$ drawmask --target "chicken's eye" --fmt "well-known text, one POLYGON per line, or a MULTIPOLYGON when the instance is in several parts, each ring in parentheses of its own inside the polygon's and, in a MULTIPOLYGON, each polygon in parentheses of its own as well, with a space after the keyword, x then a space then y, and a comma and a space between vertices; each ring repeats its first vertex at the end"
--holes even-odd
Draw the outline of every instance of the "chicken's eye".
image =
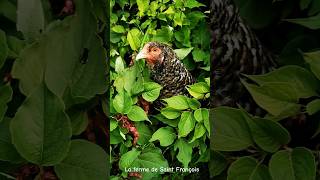
POLYGON ((153 49, 153 52, 156 52, 157 50, 158 49, 153 49))

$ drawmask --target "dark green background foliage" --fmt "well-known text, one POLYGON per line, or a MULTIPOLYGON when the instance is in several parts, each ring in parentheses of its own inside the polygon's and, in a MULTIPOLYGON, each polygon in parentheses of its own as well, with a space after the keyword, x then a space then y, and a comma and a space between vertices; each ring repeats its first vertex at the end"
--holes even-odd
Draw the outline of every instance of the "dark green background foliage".
POLYGON ((319 119, 320 103, 319 97, 320 83, 319 79, 320 57, 320 0, 280 0, 276 1, 262 0, 234 0, 240 9, 240 14, 255 31, 263 43, 269 49, 274 52, 281 67, 274 71, 264 75, 247 75, 246 79, 242 79, 242 83, 250 93, 258 105, 268 112, 265 117, 254 117, 243 110, 225 107, 214 108, 210 113, 212 133, 211 140, 211 147, 210 172, 213 179, 243 180, 272 179, 292 180, 297 179, 309 180, 320 179, 320 167, 319 163, 320 153, 320 123, 319 119))
POLYGON ((85 140, 86 136, 84 132, 91 121, 97 121, 94 115, 102 112, 99 104, 106 99, 99 95, 106 93, 106 64, 105 60, 106 54, 100 34, 104 34, 107 21, 107 3, 102 1, 75 0, 76 11, 74 15, 59 15, 64 5, 64 1, 32 0, 0 0, 0 7, 0 153, 0 179, 13 179, 17 177, 24 179, 42 179, 50 173, 49 169, 54 170, 59 179, 69 180, 74 179, 107 179, 108 171, 108 156, 106 150, 106 140, 104 135, 96 136, 96 144, 85 140), (33 165, 39 166, 40 170, 26 174, 21 174, 22 169, 27 169, 33 165))
POLYGON ((87 141, 88 124, 99 130, 95 125, 107 121, 102 111, 106 112, 110 105, 110 136, 111 170, 112 179, 119 179, 129 176, 123 169, 131 167, 200 167, 200 173, 142 173, 143 179, 195 179, 212 177, 213 179, 246 180, 270 179, 293 180, 298 179, 309 180, 320 179, 319 169, 320 149, 320 98, 320 0, 234 0, 240 10, 241 15, 254 30, 266 47, 275 53, 281 67, 265 75, 247 76, 242 82, 260 107, 269 113, 264 117, 254 117, 240 108, 219 107, 210 110, 210 125, 209 120, 210 57, 209 52, 210 37, 206 20, 209 13, 205 1, 187 0, 113 0, 109 1, 97 0, 75 0, 76 6, 75 15, 59 16, 64 1, 30 0, 0 0, 0 179, 15 179, 24 167, 29 167, 32 163, 42 170, 30 175, 29 178, 38 178, 53 170, 59 178, 68 180, 107 179, 109 159, 105 150, 109 151, 104 134, 96 134, 96 144, 87 141), (157 100, 162 87, 150 79, 148 70, 143 61, 135 62, 133 66, 128 65, 141 48, 147 41, 158 41, 171 45, 185 65, 197 79, 197 83, 187 87, 190 96, 176 96, 163 100, 164 108, 153 107, 152 103, 157 100), (116 115, 127 116, 134 124, 139 134, 137 145, 133 147, 131 134, 115 119, 116 115), (147 115, 137 102, 142 98, 151 103, 152 110, 147 115), (110 90, 110 104, 105 99, 109 79, 111 83, 110 90), (105 60, 110 50, 110 73, 105 60), (110 20, 108 15, 110 9, 110 20))
POLYGON ((157 0, 153 1, 145 0, 130 1, 126 0, 112 0, 111 5, 111 31, 110 35, 111 47, 111 87, 110 98, 111 128, 110 142, 111 146, 112 179, 118 179, 129 176, 125 168, 139 167, 144 168, 177 167, 199 167, 201 173, 142 173, 143 179, 160 178, 170 179, 197 178, 209 176, 207 164, 209 157, 209 115, 208 104, 210 81, 209 83, 210 57, 209 51, 210 37, 206 20, 208 15, 208 8, 202 3, 195 0, 178 0, 174 2, 169 0, 157 0), (186 66, 197 79, 197 84, 187 87, 190 97, 184 96, 176 96, 163 100, 164 108, 160 109, 152 104, 158 97, 162 87, 150 79, 148 70, 143 61, 138 61, 129 66, 136 53, 149 41, 156 41, 168 44, 172 47, 186 66), (139 134, 138 145, 133 147, 131 133, 116 120, 115 115, 125 115, 133 122, 139 134), (142 98, 151 103, 151 112, 147 115, 142 108, 138 106, 138 101, 142 98))

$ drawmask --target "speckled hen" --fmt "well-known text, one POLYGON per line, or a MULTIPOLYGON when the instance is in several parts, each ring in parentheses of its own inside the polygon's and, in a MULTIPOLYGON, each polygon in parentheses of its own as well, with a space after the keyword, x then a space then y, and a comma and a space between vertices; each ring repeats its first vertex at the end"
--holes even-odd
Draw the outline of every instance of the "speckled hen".
POLYGON ((150 42, 145 44, 143 48, 136 57, 136 60, 145 59, 148 66, 151 72, 151 78, 156 82, 163 86, 163 88, 161 91, 159 99, 171 97, 176 95, 187 94, 186 86, 194 83, 194 79, 190 73, 185 67, 184 65, 179 59, 176 54, 171 47, 165 44, 157 42, 150 42))

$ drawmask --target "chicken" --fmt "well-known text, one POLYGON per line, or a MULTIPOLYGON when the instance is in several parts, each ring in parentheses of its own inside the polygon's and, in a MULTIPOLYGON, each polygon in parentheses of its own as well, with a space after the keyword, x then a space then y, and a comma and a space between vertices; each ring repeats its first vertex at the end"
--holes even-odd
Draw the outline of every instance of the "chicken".
POLYGON ((238 10, 231 0, 212 0, 210 4, 211 13, 210 18, 211 42, 211 69, 213 72, 213 82, 211 90, 212 97, 210 103, 213 107, 222 106, 227 106, 236 107, 239 105, 243 107, 248 111, 254 114, 258 115, 262 113, 253 100, 240 81, 241 74, 247 74, 251 75, 256 74, 263 74, 272 70, 277 66, 274 55, 263 46, 254 33, 246 23, 240 16, 238 10))
POLYGON ((160 93, 160 97, 158 99, 168 98, 176 95, 180 95, 187 94, 186 86, 194 83, 194 79, 190 73, 179 59, 176 54, 171 47, 165 44, 157 42, 150 42, 145 44, 143 48, 136 57, 136 60, 145 59, 148 67, 149 67, 151 74, 151 79, 160 84, 163 88, 160 93))

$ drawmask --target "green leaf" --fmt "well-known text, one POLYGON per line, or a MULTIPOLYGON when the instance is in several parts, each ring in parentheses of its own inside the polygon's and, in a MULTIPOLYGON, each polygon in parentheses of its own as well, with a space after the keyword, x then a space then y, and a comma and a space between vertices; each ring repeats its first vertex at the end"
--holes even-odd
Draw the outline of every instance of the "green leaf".
POLYGON ((170 14, 168 15, 172 14, 175 14, 175 10, 173 6, 169 6, 169 8, 165 11, 162 13, 166 14, 170 14))
POLYGON ((136 160, 141 153, 141 151, 139 151, 135 148, 130 151, 129 151, 121 156, 119 163, 119 167, 122 171, 123 170, 126 168, 130 168, 132 163, 136 160))
MULTIPOLYGON (((148 26, 149 28, 149 26, 152 21, 151 19, 148 19, 142 23, 141 26, 142 29, 146 29, 148 26)), ((145 33, 146 35, 147 33, 148 32, 145 33)), ((146 30, 148 31, 148 29, 146 30)))
POLYGON ((129 94, 125 91, 120 91, 115 97, 113 100, 113 106, 115 110, 119 113, 127 114, 128 113, 131 111, 133 103, 131 98, 129 94))
POLYGON ((192 154, 192 148, 193 148, 192 144, 191 144, 187 142, 182 138, 179 138, 174 145, 174 150, 177 151, 175 150, 179 149, 179 151, 177 155, 177 159, 183 164, 184 168, 187 168, 190 162, 191 162, 192 154))
POLYGON ((314 52, 306 53, 302 54, 304 55, 304 59, 310 66, 311 70, 315 76, 319 79, 320 79, 320 51, 316 51, 314 52))
MULTIPOLYGON (((205 151, 200 153, 200 156, 196 162, 196 163, 200 163, 203 162, 204 163, 208 163, 210 160, 210 151, 211 150, 207 149, 205 151)), ((208 170, 211 171, 211 170, 212 169, 208 170)))
POLYGON ((8 0, 1 0, 0 3, 0 14, 7 18, 8 19, 13 22, 16 22, 17 10, 15 3, 8 0))
POLYGON ((7 118, 5 118, 3 122, 0 123, 0 160, 3 161, 7 161, 16 163, 20 162, 24 161, 23 160, 12 143, 11 139, 11 135, 9 129, 9 127, 11 119, 7 118))
POLYGON ((118 20, 117 14, 115 14, 111 12, 110 13, 110 24, 115 24, 118 20))
POLYGON ((251 118, 246 112, 242 112, 250 128, 253 139, 258 146, 265 151, 270 152, 276 152, 280 147, 289 143, 290 141, 290 135, 288 131, 277 122, 271 120, 259 118, 251 118))
POLYGON ((182 9, 184 5, 184 4, 183 0, 175 0, 175 4, 174 4, 176 8, 182 9))
POLYGON ((124 141, 123 140, 123 139, 120 134, 119 129, 115 129, 117 130, 111 131, 110 136, 110 144, 118 144, 124 141))
POLYGON ((205 94, 198 93, 193 91, 189 90, 189 88, 187 88, 188 91, 191 96, 197 99, 203 99, 205 96, 205 94))
POLYGON ((144 91, 144 87, 143 78, 141 75, 140 77, 138 77, 136 81, 133 85, 132 89, 131 90, 132 95, 136 95, 139 94, 144 91))
POLYGON ((116 25, 111 28, 112 30, 113 31, 117 33, 122 33, 126 32, 125 28, 121 25, 116 25))
POLYGON ((115 71, 118 73, 123 71, 124 69, 124 63, 121 57, 122 56, 120 56, 116 58, 115 65, 115 71))
POLYGON ((152 37, 152 41, 163 42, 163 43, 167 43, 171 42, 171 40, 173 36, 173 28, 169 26, 164 26, 162 27, 156 31, 156 34, 152 37))
MULTIPOLYGON (((105 84, 106 80, 106 76, 96 76, 96 74, 105 74, 106 64, 104 61, 98 61, 95 59, 105 59, 106 56, 103 49, 101 40, 95 35, 96 27, 96 19, 92 14, 89 7, 91 6, 89 1, 81 0, 76 2, 77 10, 77 16, 69 16, 60 21, 55 21, 50 24, 42 36, 35 42, 29 45, 21 52, 18 60, 14 62, 13 72, 13 76, 19 80, 20 90, 27 96, 39 85, 43 82, 43 76, 48 87, 57 96, 62 97, 70 84, 71 79, 72 84, 81 84, 79 90, 73 85, 72 94, 78 95, 78 91, 87 93, 91 95, 92 92, 106 90, 105 84), (89 57, 87 64, 83 65, 80 60, 86 61, 86 53, 89 57), (79 82, 79 78, 84 82, 79 82), (97 86, 100 88, 92 88, 97 86)), ((87 97, 87 94, 81 95, 81 97, 87 97)))
POLYGON ((227 160, 222 153, 221 153, 217 151, 211 151, 210 155, 209 168, 211 177, 212 176, 216 176, 220 174, 227 168, 228 164, 227 160))
POLYGON ((18 0, 17 5, 17 30, 23 32, 24 36, 28 39, 34 39, 44 30, 46 22, 45 17, 45 13, 42 2, 41 0, 29 0, 31 1, 18 0))
POLYGON ((175 109, 180 110, 184 110, 189 108, 188 100, 187 97, 180 95, 176 96, 174 96, 169 98, 163 99, 167 104, 167 106, 172 108, 175 109))
POLYGON ((118 127, 118 122, 116 120, 112 119, 110 119, 110 132, 114 130, 118 127))
POLYGON ((304 35, 299 35, 290 39, 285 45, 282 49, 278 59, 279 59, 279 63, 286 65, 298 65, 302 67, 306 65, 304 58, 303 60, 303 55, 301 51, 306 52, 316 48, 320 45, 319 44, 314 38, 311 34, 302 34, 304 35))
POLYGON ((192 8, 198 7, 205 6, 204 4, 197 2, 199 1, 193 0, 186 0, 185 4, 185 8, 186 7, 191 9, 192 8))
POLYGON ((122 34, 116 33, 112 31, 110 33, 110 42, 113 43, 117 43, 121 40, 122 36, 122 34))
MULTIPOLYGON (((195 28, 195 29, 192 30, 192 34, 191 39, 193 44, 199 44, 202 50, 203 49, 209 49, 210 45, 210 38, 208 38, 209 30, 208 23, 204 20, 203 20, 199 22, 195 28)), ((209 59, 210 59, 210 57, 206 57, 209 59)), ((206 54, 210 54, 209 52, 206 54)))
MULTIPOLYGON (((134 162, 131 166, 130 168, 136 167, 147 168, 151 170, 153 168, 159 169, 162 168, 168 168, 169 165, 168 164, 167 160, 164 158, 160 149, 156 147, 147 147, 149 148, 145 148, 134 162)), ((152 173, 148 172, 147 172, 143 174, 142 173, 143 177, 150 176, 155 176, 158 174, 164 174, 164 172, 158 172, 160 171, 152 173)))
POLYGON ((138 142, 136 142, 140 145, 143 145, 148 143, 152 135, 152 131, 150 129, 145 123, 141 122, 136 122, 135 125, 139 134, 138 142))
POLYGON ((21 51, 24 47, 25 45, 25 41, 21 40, 14 36, 7 36, 7 45, 8 43, 9 52, 8 57, 11 58, 17 58, 19 55, 21 51))
POLYGON ((204 108, 201 108, 196 110, 195 109, 194 114, 195 120, 198 122, 203 122, 205 120, 209 120, 209 113, 208 109, 204 108))
POLYGON ((198 82, 200 83, 196 83, 192 85, 189 85, 187 88, 187 89, 190 94, 191 95, 195 98, 197 99, 201 99, 205 97, 204 96, 205 94, 210 92, 210 88, 207 83, 203 82, 198 82))
POLYGON ((206 133, 206 129, 202 123, 197 123, 195 127, 194 134, 194 135, 191 141, 189 142, 191 143, 195 141, 197 139, 201 137, 206 133))
POLYGON ((320 86, 317 79, 307 70, 301 67, 293 65, 287 65, 289 66, 284 66, 278 69, 266 74, 260 75, 244 75, 247 77, 256 82, 261 86, 267 83, 273 82, 278 83, 282 82, 290 84, 292 86, 296 93, 297 97, 302 98, 307 98, 313 96, 317 96, 317 91, 320 87, 320 86))
POLYGON ((249 84, 242 80, 242 82, 247 89, 250 93, 257 104, 264 109, 274 116, 278 117, 282 117, 282 118, 291 116, 296 114, 300 112, 301 105, 297 104, 298 100, 298 98, 296 92, 294 88, 291 84, 287 83, 266 83, 261 86, 261 87, 254 85, 249 84))
MULTIPOLYGON (((119 77, 119 80, 117 77, 116 81, 120 81, 117 83, 119 83, 124 86, 124 87, 127 92, 132 92, 134 87, 135 82, 136 84, 136 79, 138 71, 136 64, 135 66, 128 68, 124 70, 123 76, 119 77)), ((115 86, 117 87, 117 91, 119 91, 123 88, 121 87, 119 87, 115 86)), ((116 85, 116 82, 115 83, 116 85)))
POLYGON ((5 32, 0 29, 0 70, 4 64, 9 52, 8 46, 7 44, 7 40, 5 32))
POLYGON ((181 116, 180 120, 178 124, 178 134, 179 138, 182 137, 186 137, 194 128, 195 124, 195 120, 193 116, 193 113, 189 112, 190 111, 186 111, 182 113, 181 116))
POLYGON ((160 7, 160 6, 157 1, 152 1, 149 6, 149 10, 147 14, 149 16, 155 17, 157 14, 157 9, 161 8, 160 7))
POLYGON ((130 46, 132 50, 138 50, 140 48, 142 37, 142 33, 136 28, 134 28, 130 30, 127 35, 127 41, 128 41, 130 46))
POLYGON ((197 62, 207 61, 207 60, 209 57, 208 53, 207 53, 204 51, 200 49, 196 48, 197 49, 194 49, 192 53, 194 61, 197 62))
POLYGON ((218 107, 213 109, 212 115, 211 132, 211 146, 210 146, 213 150, 222 151, 239 151, 245 149, 253 144, 250 133, 250 130, 245 120, 242 115, 241 111, 237 109, 226 107, 218 107))
POLYGON ((154 141, 159 140, 160 144, 160 145, 165 147, 171 145, 174 141, 176 138, 176 134, 175 130, 171 127, 167 126, 168 127, 164 127, 160 128, 154 133, 149 141, 149 142, 153 142, 154 141))
POLYGON ((149 120, 146 113, 141 107, 135 105, 133 106, 132 107, 129 113, 127 114, 129 119, 133 121, 142 121, 149 120))
POLYGON ((158 19, 163 21, 167 22, 167 15, 163 13, 159 13, 157 16, 158 19))
POLYGON ((257 160, 251 157, 241 157, 231 164, 231 165, 228 170, 228 179, 231 180, 271 180, 271 177, 268 171, 268 167, 257 162, 257 160))
POLYGON ((162 89, 162 86, 154 82, 146 82, 142 85, 144 85, 144 92, 142 94, 143 99, 144 99, 149 102, 153 102, 154 101, 159 97, 161 89, 162 89))
POLYGON ((316 99, 307 104, 306 109, 307 113, 310 115, 312 115, 316 113, 320 110, 320 99, 316 99))
MULTIPOLYGON (((70 85, 71 91, 71 95, 74 100, 73 102, 74 104, 81 103, 92 98, 98 94, 102 94, 106 92, 107 88, 104 82, 107 82, 107 77, 102 75, 105 73, 106 65, 104 61, 98 61, 95 59, 104 59, 106 56, 103 49, 101 39, 99 39, 97 35, 91 38, 90 45, 87 62, 84 64, 80 63, 76 63, 76 65, 73 70, 72 81, 70 85)), ((46 78, 46 80, 52 82, 56 81, 55 78, 46 78)), ((84 49, 81 53, 85 53, 84 49)), ((69 104, 66 102, 67 106, 69 104)), ((60 83, 55 83, 58 84, 60 83)))
POLYGON ((169 125, 169 126, 173 127, 177 127, 178 125, 179 119, 169 119, 165 117, 161 114, 158 114, 152 117, 156 118, 155 119, 169 125))
POLYGON ((314 15, 320 12, 320 1, 313 0, 308 11, 308 14, 309 16, 314 15))
MULTIPOLYGON (((189 28, 182 28, 182 29, 174 33, 175 37, 175 39, 183 45, 187 47, 191 48, 190 35, 191 32, 189 28)), ((184 59, 182 58, 181 58, 178 56, 180 59, 184 59)))
POLYGON ((139 11, 139 15, 140 17, 144 15, 144 14, 147 10, 149 7, 149 5, 150 1, 148 0, 136 0, 138 7, 139 11))
POLYGON ((307 9, 310 4, 311 4, 312 0, 300 0, 300 9, 303 10, 307 9))
POLYGON ((10 100, 11 102, 13 92, 11 87, 7 85, 3 86, 0 86, 0 124, 1 122, 4 117, 8 107, 7 108, 7 104, 10 100))
POLYGON ((209 78, 205 78, 205 81, 210 88, 210 76, 209 78))
POLYGON ((178 26, 176 25, 181 26, 182 26, 185 18, 186 18, 185 14, 182 12, 176 12, 174 15, 174 20, 173 18, 174 22, 174 26, 178 26))
POLYGON ((164 108, 162 108, 161 111, 160 111, 163 116, 169 119, 174 119, 178 118, 181 114, 182 113, 178 110, 168 107, 164 108))
POLYGON ((316 167, 315 158, 310 150, 303 147, 298 147, 291 150, 283 150, 279 151, 272 156, 270 161, 269 164, 269 170, 273 180, 301 180, 299 179, 308 180, 314 180, 316 177, 316 167))
POLYGON ((289 19, 285 19, 284 21, 290 22, 295 24, 299 24, 300 25, 308 28, 314 30, 320 29, 320 12, 318 15, 306 18, 289 19))
POLYGON ((199 11, 191 11, 193 12, 189 12, 187 15, 187 18, 190 22, 190 27, 191 29, 195 28, 198 24, 200 20, 204 19, 206 17, 205 14, 199 11))
POLYGON ((76 108, 72 108, 67 111, 69 117, 71 121, 72 130, 72 134, 75 135, 80 135, 87 127, 89 122, 88 121, 88 117, 86 112, 85 111, 77 110, 76 108))
POLYGON ((189 55, 187 54, 191 54, 190 53, 193 49, 193 47, 189 48, 175 49, 174 52, 176 53, 180 60, 182 60, 187 56, 189 55))
POLYGON ((73 140, 71 143, 71 147, 69 152, 66 158, 60 163, 55 166, 54 169, 58 176, 62 180, 85 180, 89 179, 93 180, 108 179, 109 169, 107 161, 109 162, 107 153, 103 149, 97 145, 87 141, 83 140, 73 140), (90 156, 87 155, 90 154, 90 156))
POLYGON ((189 107, 193 110, 195 110, 199 108, 200 108, 201 104, 199 101, 193 98, 189 98, 187 99, 188 101, 189 107))
POLYGON ((17 112, 11 123, 10 129, 12 136, 12 141, 20 155, 27 160, 35 164, 49 166, 54 165, 62 161, 66 156, 70 146, 70 141, 72 130, 70 121, 64 110, 64 106, 62 101, 48 89, 44 83, 36 88, 20 107, 17 112))
POLYGON ((120 7, 123 9, 126 4, 129 5, 129 1, 125 0, 120 0, 116 2, 120 5, 120 7))
POLYGON ((93 1, 92 4, 92 11, 97 19, 104 23, 105 24, 110 22, 108 21, 107 21, 106 17, 110 18, 109 17, 109 11, 107 7, 107 2, 103 0, 96 0, 98 1, 93 1))

